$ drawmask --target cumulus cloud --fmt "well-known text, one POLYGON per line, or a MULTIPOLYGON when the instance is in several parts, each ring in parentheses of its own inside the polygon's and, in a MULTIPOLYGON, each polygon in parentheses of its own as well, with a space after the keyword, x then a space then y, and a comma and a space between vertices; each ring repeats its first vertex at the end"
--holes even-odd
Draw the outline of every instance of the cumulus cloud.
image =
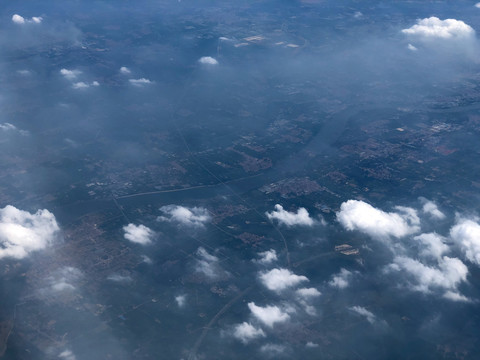
POLYGON ((83 276, 82 272, 78 268, 67 266, 57 270, 52 276, 47 279, 50 284, 49 289, 54 292, 72 291, 76 289, 76 284, 83 276))
POLYGON ((136 225, 131 223, 123 227, 124 235, 125 239, 138 244, 145 245, 152 243, 152 237, 154 236, 154 232, 149 228, 143 225, 136 225))
POLYGON ((77 78, 77 76, 81 74, 82 72, 79 70, 71 70, 63 68, 60 71, 61 75, 65 77, 65 78, 69 80, 73 80, 77 78))
POLYGON ((273 344, 269 343, 262 346, 261 345, 260 351, 270 357, 277 357, 283 355, 285 355, 285 351, 288 349, 283 345, 277 344, 273 344))
POLYGON ((403 256, 399 256, 394 259, 394 263, 390 265, 390 269, 396 271, 404 271, 409 277, 409 281, 408 286, 411 290, 418 291, 425 294, 429 294, 435 290, 439 290, 444 292, 444 296, 450 299, 454 299, 452 295, 458 293, 458 287, 461 283, 466 281, 468 270, 461 260, 445 256, 438 261, 438 266, 429 266, 424 264, 417 260, 403 256))
POLYGON ((340 210, 337 214, 337 219, 344 228, 351 231, 357 230, 378 239, 393 237, 399 238, 420 231, 420 221, 415 210, 411 208, 399 206, 395 207, 396 212, 385 212, 376 208, 365 202, 356 200, 349 200, 341 204, 340 210))
POLYGON ((261 328, 256 328, 248 322, 244 322, 241 324, 236 325, 233 332, 233 336, 238 339, 243 343, 246 344, 251 341, 257 338, 264 337, 266 336, 264 332, 261 328))
POLYGON ((271 328, 277 323, 285 322, 290 318, 289 314, 283 311, 277 306, 268 306, 262 307, 258 306, 253 302, 249 302, 248 306, 253 316, 267 326, 271 328))
POLYGON ((307 277, 294 274, 290 270, 281 268, 276 268, 267 272, 260 273, 260 280, 268 289, 273 291, 278 292, 297 285, 302 282, 309 281, 307 277))
POLYGON ((179 295, 175 297, 175 300, 178 306, 178 307, 183 308, 186 304, 186 295, 179 295))
POLYGON ((25 22, 25 21, 24 17, 21 16, 17 14, 14 14, 12 17, 12 22, 14 22, 16 24, 24 24, 25 22))
POLYGON ((100 85, 98 81, 94 81, 90 83, 80 82, 73 83, 72 86, 75 89, 84 89, 92 87, 90 86, 96 87, 100 85))
POLYGON ((255 261, 257 262, 266 265, 278 260, 277 256, 276 251, 273 249, 270 250, 266 251, 258 253, 258 254, 260 257, 261 258, 255 261))
POLYGON ((421 248, 420 254, 425 257, 431 257, 439 259, 446 253, 449 251, 449 247, 444 243, 444 238, 436 233, 425 233, 414 237, 414 239, 422 245, 422 250, 421 248))
POLYGON ((199 247, 196 252, 197 259, 195 268, 196 272, 201 273, 210 279, 214 280, 224 276, 228 276, 228 273, 223 270, 220 266, 219 262, 219 258, 215 256, 208 253, 203 247, 199 247))
POLYGON ((294 212, 289 212, 285 210, 281 205, 277 204, 275 206, 275 210, 271 212, 266 212, 266 216, 271 220, 277 220, 281 224, 288 226, 310 226, 314 225, 315 221, 310 217, 308 211, 303 207, 298 209, 296 213, 294 212))
POLYGON ((465 258, 471 262, 480 265, 480 225, 476 221, 464 219, 460 219, 450 230, 450 236, 464 254, 465 258))
POLYGON ((56 237, 59 231, 59 227, 53 214, 46 209, 40 210, 33 214, 26 211, 21 210, 9 205, 0 210, 0 258, 8 257, 20 259, 24 258, 32 252, 43 249, 52 243, 56 237))
POLYGON ((133 279, 129 276, 128 275, 112 274, 107 277, 107 280, 120 283, 127 283, 132 281, 133 279))
POLYGON ((349 308, 352 311, 366 318, 367 321, 372 324, 375 323, 376 319, 376 316, 371 312, 365 308, 360 306, 354 306, 349 308))
POLYGON ((349 271, 343 268, 342 268, 339 273, 332 276, 332 280, 329 283, 330 286, 335 287, 341 289, 345 288, 349 286, 349 282, 353 274, 349 271))
POLYGON ((437 205, 435 203, 424 198, 420 198, 423 204, 423 208, 422 209, 423 213, 430 215, 431 218, 441 220, 445 218, 446 217, 444 213, 439 210, 437 205))
POLYGON ((477 8, 480 8, 480 3, 476 3, 474 6, 477 8))
POLYGON ((461 20, 451 19, 442 20, 436 17, 431 17, 429 18, 419 19, 416 24, 409 28, 401 30, 405 34, 426 41, 434 39, 451 39, 456 40, 471 39, 475 37, 475 30, 461 20))
POLYGON ((315 288, 302 288, 297 290, 296 289, 296 294, 301 297, 304 298, 312 298, 317 297, 321 295, 321 292, 319 291, 315 288))
POLYGON ((177 223, 191 227, 203 227, 205 223, 209 221, 211 217, 207 209, 199 207, 190 208, 177 205, 169 205, 159 208, 165 215, 158 218, 161 221, 177 222, 177 223))
POLYGON ((120 73, 125 74, 130 74, 131 72, 132 71, 128 68, 124 66, 123 65, 120 69, 120 73))
POLYGON ((43 18, 41 17, 33 17, 30 19, 26 19, 22 16, 17 14, 14 14, 12 17, 12 22, 16 24, 21 25, 28 23, 40 24, 43 20, 43 18))
POLYGON ((218 65, 218 61, 214 58, 209 56, 204 56, 206 57, 202 57, 198 60, 201 64, 210 65, 218 65))
POLYGON ((18 129, 15 125, 5 122, 7 123, 0 123, 0 131, 7 132, 17 132, 22 135, 28 135, 28 131, 18 129))
POLYGON ((76 360, 76 356, 74 354, 71 350, 67 349, 68 350, 65 350, 58 355, 58 358, 65 360, 76 360))
POLYGON ((154 83, 150 80, 145 78, 140 78, 138 79, 129 79, 130 84, 131 84, 138 87, 154 83))

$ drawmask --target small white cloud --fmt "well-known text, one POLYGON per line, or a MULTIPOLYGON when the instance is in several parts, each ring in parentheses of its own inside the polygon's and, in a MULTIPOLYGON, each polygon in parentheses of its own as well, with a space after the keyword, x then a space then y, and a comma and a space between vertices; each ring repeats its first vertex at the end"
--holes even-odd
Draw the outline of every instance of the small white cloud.
POLYGON ((89 87, 89 85, 87 83, 83 82, 77 82, 73 84, 72 83, 72 87, 75 89, 84 89, 89 87))
POLYGON ((468 270, 461 260, 444 256, 439 261, 437 266, 428 266, 417 260, 402 256, 397 256, 389 269, 396 271, 403 271, 410 277, 409 288, 414 291, 417 291, 428 294, 437 289, 445 292, 444 296, 451 296, 446 293, 456 293, 459 285, 467 280, 468 270))
POLYGON ((41 17, 33 17, 32 16, 31 21, 37 24, 40 24, 43 20, 43 18, 41 17))
POLYGON ((466 259, 475 264, 480 265, 480 225, 476 222, 472 220, 460 219, 457 224, 452 227, 450 231, 450 236, 452 239, 462 251, 466 259))
POLYGON ((418 48, 411 44, 408 44, 407 46, 408 50, 415 51, 419 50, 418 49, 418 48))
POLYGON ((125 239, 138 244, 145 245, 150 244, 155 233, 149 228, 143 225, 136 225, 131 223, 123 227, 124 235, 125 239))
POLYGON ((349 308, 352 311, 366 318, 367 321, 372 324, 376 322, 376 316, 371 312, 365 308, 363 307, 358 306, 354 306, 349 308))
POLYGON ((218 65, 218 61, 214 58, 209 56, 204 56, 206 57, 202 57, 198 60, 201 64, 210 65, 218 65))
POLYGON ((26 69, 21 69, 23 70, 18 70, 17 73, 23 76, 27 76, 31 75, 31 72, 30 71, 26 69))
POLYGON ((403 29, 402 32, 407 35, 416 37, 424 41, 427 41, 435 39, 452 39, 456 40, 471 39, 475 38, 475 32, 472 27, 460 20, 452 19, 441 20, 436 17, 431 17, 418 20, 417 24, 407 29, 403 29))
POLYGON ((277 268, 266 272, 260 273, 260 279, 263 284, 270 290, 278 292, 297 285, 302 282, 309 281, 307 277, 294 274, 290 270, 281 268, 277 268))
POLYGON ((444 243, 444 239, 439 235, 435 233, 425 233, 414 237, 414 239, 422 244, 422 248, 420 254, 425 257, 431 257, 439 259, 446 253, 449 251, 449 247, 444 243))
POLYGON ((74 354, 71 350, 67 349, 68 350, 65 350, 58 355, 58 358, 65 360, 76 360, 76 356, 74 354))
POLYGON ((284 322, 290 319, 289 314, 283 311, 277 306, 270 306, 262 307, 258 306, 253 302, 249 302, 248 306, 254 317, 270 328, 274 326, 274 324, 284 322))
POLYGON ((56 237, 59 231, 59 227, 53 214, 47 210, 39 210, 33 214, 18 209, 9 205, 0 210, 0 258, 9 257, 19 259, 25 258, 32 252, 40 250, 50 245, 56 237))
POLYGON ((446 217, 444 213, 439 210, 437 205, 433 202, 428 200, 425 198, 421 197, 420 200, 423 204, 423 208, 422 209, 423 213, 430 215, 431 218, 441 220, 445 218, 446 217))
POLYGON ((311 342, 310 340, 309 342, 307 342, 305 346, 308 348, 318 348, 319 346, 319 344, 311 342))
POLYGON ((83 276, 82 272, 76 268, 68 266, 62 268, 57 270, 52 276, 48 278, 50 292, 52 291, 56 293, 60 292, 73 291, 76 289, 76 284, 83 276))
POLYGON ((308 211, 303 207, 298 209, 296 213, 294 212, 289 212, 285 210, 281 205, 277 204, 275 206, 275 210, 271 212, 266 212, 266 216, 271 220, 277 220, 281 224, 288 226, 310 226, 314 225, 315 221, 310 217, 308 211))
POLYGON ((228 276, 228 273, 223 270, 220 266, 219 262, 219 258, 215 256, 208 253, 203 247, 198 247, 196 254, 198 258, 196 262, 195 268, 196 272, 201 273, 211 280, 214 280, 224 276, 228 276))
POLYGON ((255 261, 257 262, 266 265, 278 260, 277 256, 276 251, 273 249, 270 250, 266 251, 258 253, 258 254, 260 257, 261 258, 255 261))
POLYGON ((445 298, 452 301, 459 302, 471 302, 471 299, 470 299, 463 295, 457 292, 453 291, 448 291, 442 296, 445 298))
POLYGON ((332 276, 332 280, 329 283, 330 286, 335 287, 339 289, 343 289, 349 286, 349 283, 351 278, 353 274, 349 271, 343 268, 342 268, 339 273, 332 276))
POLYGON ((144 263, 145 262, 147 264, 152 264, 153 262, 148 256, 144 255, 141 256, 144 263))
POLYGON ((474 6, 477 8, 480 8, 480 3, 476 3, 474 6))
POLYGON ((14 14, 12 17, 12 22, 14 22, 16 24, 24 24, 25 22, 25 18, 17 14, 14 14))
POLYGON ((270 357, 277 357, 283 355, 285 355, 285 353, 287 349, 284 345, 277 344, 273 344, 269 343, 262 346, 261 345, 260 351, 270 357))
POLYGON ((122 275, 118 274, 112 274, 107 277, 107 280, 120 283, 128 283, 132 281, 133 279, 129 276, 122 275))
POLYGON ((65 78, 69 80, 73 80, 77 78, 77 76, 81 74, 82 72, 79 70, 71 70, 63 68, 63 69, 60 70, 61 75, 65 77, 65 78))
POLYGON ((123 65, 120 69, 120 73, 125 74, 130 74, 131 72, 132 71, 128 68, 124 66, 123 65))
POLYGON ((100 85, 98 81, 94 81, 91 83, 91 87, 92 86, 96 87, 100 85))
POLYGON ((7 132, 17 132, 21 135, 23 135, 25 136, 29 134, 28 131, 18 129, 17 127, 10 123, 0 123, 0 131, 7 132))
POLYGON ((166 216, 160 216, 158 219, 162 221, 177 222, 177 223, 191 227, 203 227, 206 222, 210 221, 211 217, 207 209, 203 208, 197 207, 190 208, 176 205, 169 205, 159 208, 166 216))
POLYGON ((319 291, 315 288, 303 288, 296 290, 296 294, 301 297, 305 299, 310 298, 321 296, 321 292, 319 291))
POLYGON ((354 18, 358 19, 363 18, 363 13, 359 11, 356 11, 353 16, 354 16, 354 18))
POLYGON ((129 79, 129 82, 133 85, 138 87, 154 83, 150 80, 145 78, 140 78, 138 79, 129 79))
POLYGON ((236 325, 233 332, 233 336, 238 339, 243 343, 246 344, 251 341, 258 338, 266 336, 263 330, 259 328, 255 328, 254 326, 247 322, 244 322, 241 324, 236 325))
POLYGON ((381 239, 392 237, 399 238, 420 231, 420 221, 415 210, 411 208, 399 206, 395 207, 398 212, 385 212, 375 208, 369 204, 362 201, 354 200, 349 200, 346 202, 342 203, 340 210, 337 214, 337 219, 343 227, 349 230, 357 230, 367 234, 374 238, 381 239))
POLYGON ((186 295, 179 295, 175 297, 175 300, 178 306, 178 307, 183 308, 186 304, 186 295))

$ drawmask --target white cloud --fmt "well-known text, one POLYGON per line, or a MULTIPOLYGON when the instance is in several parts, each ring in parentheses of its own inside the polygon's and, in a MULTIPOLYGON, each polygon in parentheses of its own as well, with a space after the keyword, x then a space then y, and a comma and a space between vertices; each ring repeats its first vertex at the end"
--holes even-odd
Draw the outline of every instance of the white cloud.
POLYGON ((415 51, 419 50, 418 49, 418 48, 411 44, 408 44, 407 46, 408 50, 415 51))
POLYGON ((209 221, 211 217, 207 209, 203 208, 197 207, 190 208, 177 205, 168 205, 160 208, 161 211, 165 213, 166 216, 160 216, 158 219, 162 221, 176 222, 190 227, 203 227, 205 223, 209 221))
POLYGON ((476 3, 474 6, 477 8, 480 8, 480 3, 476 3))
POLYGON ((417 20, 417 24, 407 29, 403 29, 402 32, 407 35, 412 36, 424 41, 428 41, 438 39, 451 39, 455 40, 474 39, 475 35, 474 29, 462 21, 454 19, 441 20, 436 17, 431 17, 417 20))
POLYGON ((31 20, 33 23, 40 24, 43 20, 43 18, 41 17, 32 17, 31 20))
POLYGON ((223 276, 228 276, 228 273, 223 270, 222 269, 219 264, 219 258, 215 256, 208 253, 203 247, 198 247, 196 254, 198 258, 196 262, 195 268, 196 272, 204 274, 208 278, 213 280, 223 276))
POLYGON ((75 89, 82 89, 87 88, 90 86, 87 83, 83 82, 77 82, 73 84, 72 83, 72 87, 75 89))
POLYGON ((72 291, 76 289, 75 285, 83 275, 81 271, 74 267, 66 266, 56 271, 55 274, 48 279, 50 283, 50 289, 55 292, 72 291))
POLYGON ((132 281, 133 280, 130 276, 126 275, 128 276, 117 274, 112 274, 107 277, 107 281, 108 280, 121 283, 127 283, 132 281))
POLYGON ((84 89, 88 88, 92 86, 94 87, 98 87, 100 85, 98 81, 93 81, 93 82, 89 84, 84 82, 77 82, 72 84, 72 87, 75 89, 84 89))
POLYGON ((138 86, 141 86, 150 84, 154 83, 150 80, 145 78, 140 78, 138 79, 129 79, 129 81, 132 85, 140 87, 138 86))
POLYGON ((132 71, 128 68, 124 66, 123 65, 120 69, 120 73, 125 74, 130 74, 131 72, 132 71))
POLYGON ((265 286, 270 290, 278 292, 286 289, 290 287, 295 286, 304 281, 309 281, 307 277, 294 274, 290 270, 281 268, 277 268, 266 272, 260 273, 260 279, 265 286))
POLYGON ((425 233, 414 237, 414 240, 420 242, 423 246, 420 253, 422 256, 435 258, 440 259, 443 255, 449 251, 449 247, 444 243, 444 239, 439 235, 435 233, 425 233))
POLYGON ((348 308, 352 311, 366 318, 367 321, 372 324, 375 323, 376 319, 376 316, 371 312, 365 308, 363 307, 358 306, 355 306, 348 308))
POLYGON ((375 208, 369 204, 362 201, 354 200, 349 200, 346 202, 342 203, 340 210, 337 214, 337 220, 348 230, 358 230, 371 236, 378 239, 391 237, 395 237, 399 238, 420 231, 420 221, 414 209, 400 206, 394 207, 398 212, 385 212, 375 208))
POLYGON ((421 292, 427 294, 435 290, 445 291, 444 296, 448 297, 447 294, 456 293, 458 287, 461 283, 466 281, 468 270, 461 260, 444 256, 438 262, 438 266, 428 266, 414 259, 402 256, 397 256, 389 268, 396 271, 403 271, 410 277, 409 288, 412 290, 421 292))
POLYGON ((423 205, 422 211, 426 214, 430 215, 430 217, 436 219, 441 220, 445 218, 446 217, 444 213, 439 210, 437 205, 433 202, 422 197, 421 196, 420 201, 422 201, 423 205))
POLYGON ((12 22, 14 22, 16 24, 24 24, 25 22, 25 18, 17 14, 14 14, 12 17, 12 22))
POLYGON ((17 73, 23 76, 27 76, 31 75, 31 71, 26 69, 21 69, 23 70, 18 70, 17 73))
POLYGON ((288 313, 282 311, 279 307, 275 306, 270 306, 262 307, 258 306, 253 302, 247 304, 254 317, 256 318, 264 324, 269 327, 273 327, 274 323, 279 323, 287 321, 290 317, 288 313))
POLYGON ((218 65, 218 61, 214 58, 209 56, 204 56, 206 57, 202 57, 198 60, 201 64, 212 65, 218 65))
POLYGON ((321 292, 319 291, 315 288, 302 288, 297 290, 296 289, 296 294, 301 297, 304 298, 312 298, 317 297, 321 295, 321 292))
POLYGON ((471 262, 480 265, 480 225, 476 222, 472 220, 461 219, 451 228, 450 232, 450 236, 452 239, 459 247, 464 254, 464 256, 471 262))
POLYGON ((294 212, 289 212, 285 210, 281 205, 277 204, 275 206, 275 210, 271 212, 266 212, 266 216, 271 220, 277 220, 281 224, 288 226, 302 225, 303 226, 310 226, 314 225, 315 221, 310 217, 308 211, 303 207, 298 209, 296 213, 294 212))
POLYGON ((260 257, 261 258, 255 261, 257 262, 266 265, 278 260, 277 256, 276 251, 273 249, 270 250, 266 251, 258 253, 258 254, 260 257))
POLYGON ((60 70, 61 75, 65 77, 65 78, 69 80, 73 80, 77 78, 77 76, 81 74, 82 72, 79 70, 71 70, 63 68, 63 69, 60 70))
POLYGON ((339 273, 332 276, 332 280, 329 283, 330 286, 335 287, 341 289, 348 287, 349 283, 350 280, 353 274, 349 271, 343 268, 342 268, 339 273))
POLYGON ((453 291, 448 291, 442 296, 445 298, 452 301, 461 302, 470 302, 471 300, 465 296, 457 292, 453 291))
POLYGON ((285 355, 285 351, 288 349, 283 345, 277 344, 273 344, 269 343, 262 346, 261 345, 260 351, 267 354, 268 356, 273 357, 277 357, 283 355, 285 355))
POLYGON ((136 225, 131 223, 123 227, 123 231, 125 232, 124 237, 128 240, 135 243, 145 245, 152 243, 152 237, 154 236, 154 232, 149 228, 143 225, 136 225))
POLYGON ((71 350, 67 349, 60 353, 58 356, 60 359, 69 360, 76 360, 76 356, 74 354, 71 350))
POLYGON ((143 261, 144 262, 148 264, 152 264, 153 262, 148 256, 144 255, 141 256, 143 261))
POLYGON ((316 343, 314 343, 310 341, 308 342, 307 342, 305 346, 308 348, 317 348, 320 346, 316 343))
POLYGON ((178 307, 183 308, 186 304, 186 295, 179 295, 175 297, 175 300, 178 306, 178 307))
POLYGON ((252 340, 253 340, 260 337, 264 337, 266 336, 263 330, 259 328, 256 328, 249 323, 245 322, 241 324, 236 325, 233 332, 233 336, 238 339, 243 343, 246 344, 252 340))
POLYGON ((33 17, 30 19, 26 19, 22 16, 17 14, 14 14, 11 19, 13 23, 20 25, 22 25, 28 23, 40 24, 43 20, 43 18, 41 17, 33 17))
POLYGON ((0 130, 5 132, 9 132, 13 131, 25 136, 28 135, 28 131, 18 129, 17 127, 10 123, 0 123, 0 130))
POLYGON ((21 259, 27 256, 32 252, 40 250, 51 244, 54 240, 59 232, 59 228, 54 215, 46 209, 40 210, 33 214, 18 209, 9 205, 0 210, 0 258, 9 257, 21 259))

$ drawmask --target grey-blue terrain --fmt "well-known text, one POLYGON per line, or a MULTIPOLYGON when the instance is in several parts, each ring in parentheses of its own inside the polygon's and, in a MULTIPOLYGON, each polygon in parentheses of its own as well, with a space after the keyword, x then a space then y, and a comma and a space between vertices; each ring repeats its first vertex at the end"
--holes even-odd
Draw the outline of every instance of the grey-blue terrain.
POLYGON ((62 359, 66 360, 125 359, 478 359, 480 355, 480 145, 480 4, 473 1, 233 0, 83 0, 9 0, 0 4, 0 359, 62 359))

